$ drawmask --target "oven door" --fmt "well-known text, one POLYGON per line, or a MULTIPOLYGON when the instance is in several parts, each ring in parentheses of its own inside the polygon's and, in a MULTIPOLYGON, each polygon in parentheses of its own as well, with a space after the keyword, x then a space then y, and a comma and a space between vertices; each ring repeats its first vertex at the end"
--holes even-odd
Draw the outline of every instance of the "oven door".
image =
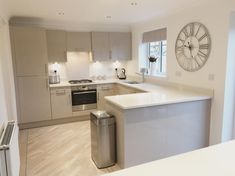
POLYGON ((97 107, 97 93, 96 89, 92 89, 90 90, 80 90, 72 91, 72 107, 73 111, 81 111, 85 110, 96 109, 97 107))

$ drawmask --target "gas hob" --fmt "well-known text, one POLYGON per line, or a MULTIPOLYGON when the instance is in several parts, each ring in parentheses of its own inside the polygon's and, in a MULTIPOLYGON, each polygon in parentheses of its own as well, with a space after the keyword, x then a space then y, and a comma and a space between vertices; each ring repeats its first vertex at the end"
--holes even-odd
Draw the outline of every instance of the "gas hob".
POLYGON ((76 84, 87 83, 91 83, 92 81, 93 80, 86 79, 83 79, 79 80, 73 80, 67 81, 71 84, 76 84))

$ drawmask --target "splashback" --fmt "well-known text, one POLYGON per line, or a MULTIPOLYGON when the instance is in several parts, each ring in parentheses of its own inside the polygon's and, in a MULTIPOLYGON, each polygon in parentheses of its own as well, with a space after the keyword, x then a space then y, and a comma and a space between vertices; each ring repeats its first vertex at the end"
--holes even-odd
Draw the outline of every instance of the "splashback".
POLYGON ((127 62, 125 61, 114 61, 94 62, 90 61, 89 56, 87 52, 68 52, 67 55, 67 62, 65 63, 50 63, 49 66, 49 71, 52 75, 54 70, 57 70, 58 74, 60 75, 61 81, 64 81, 76 79, 93 78, 104 77, 108 78, 115 77, 115 68, 126 68, 127 62))

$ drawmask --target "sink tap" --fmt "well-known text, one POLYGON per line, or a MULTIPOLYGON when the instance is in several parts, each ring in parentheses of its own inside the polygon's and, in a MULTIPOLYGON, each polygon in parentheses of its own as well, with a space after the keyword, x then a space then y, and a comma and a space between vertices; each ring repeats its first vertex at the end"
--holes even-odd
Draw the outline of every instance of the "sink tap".
POLYGON ((140 68, 140 73, 135 73, 142 76, 142 83, 146 82, 145 81, 145 73, 147 73, 147 68, 140 68))

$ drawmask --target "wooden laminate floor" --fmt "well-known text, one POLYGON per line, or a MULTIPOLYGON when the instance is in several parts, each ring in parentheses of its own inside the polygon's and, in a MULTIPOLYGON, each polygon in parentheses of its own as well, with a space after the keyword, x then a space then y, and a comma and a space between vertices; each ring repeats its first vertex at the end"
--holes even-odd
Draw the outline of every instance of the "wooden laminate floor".
POLYGON ((93 162, 91 158, 90 147, 90 126, 89 121, 82 121, 73 123, 58 125, 29 129, 20 131, 20 147, 21 165, 20 176, 98 176, 102 174, 119 170, 119 166, 115 166, 104 169, 97 169, 93 162))

